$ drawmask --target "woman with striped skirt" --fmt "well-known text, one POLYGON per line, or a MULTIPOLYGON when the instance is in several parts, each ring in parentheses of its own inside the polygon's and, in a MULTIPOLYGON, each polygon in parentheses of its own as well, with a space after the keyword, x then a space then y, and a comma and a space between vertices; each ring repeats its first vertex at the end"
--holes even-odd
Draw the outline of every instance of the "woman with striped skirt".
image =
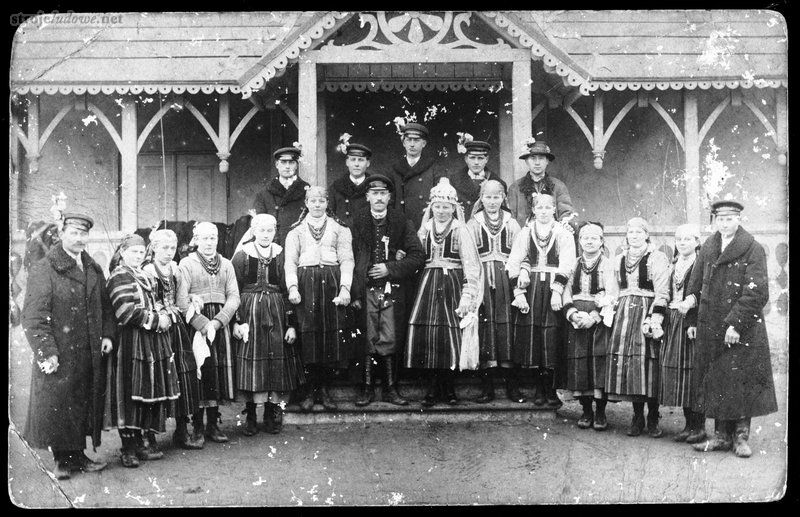
POLYGON ((150 278, 140 269, 145 255, 145 242, 139 235, 129 235, 123 239, 112 262, 114 268, 106 285, 118 325, 115 345, 111 357, 111 366, 108 370, 106 397, 105 427, 118 429, 122 441, 121 462, 127 468, 137 467, 140 460, 156 460, 164 456, 157 446, 155 432, 164 432, 168 401, 177 399, 180 395, 169 331, 171 320, 167 312, 158 308, 150 278), (148 445, 144 445, 143 432, 147 435, 148 445))
POLYGON ((521 403, 526 400, 519 390, 517 368, 512 359, 512 291, 505 268, 514 238, 520 230, 520 226, 507 209, 503 208, 506 195, 504 185, 497 181, 489 179, 481 185, 481 193, 473 208, 473 214, 467 224, 476 246, 483 267, 484 287, 483 302, 479 310, 479 332, 480 336, 479 367, 481 371, 482 392, 475 402, 486 403, 494 399, 493 373, 501 368, 506 379, 506 397, 515 402, 521 403))
POLYGON ((478 307, 482 300, 479 296, 482 285, 482 267, 475 244, 461 214, 455 217, 458 206, 457 193, 446 178, 442 178, 438 184, 431 189, 429 202, 418 235, 426 252, 426 261, 411 313, 406 341, 405 366, 411 368, 421 368, 429 371, 428 386, 422 405, 428 407, 433 406, 441 394, 450 406, 457 403, 453 379, 455 370, 459 364, 462 335, 459 320, 478 307))
POLYGON ((227 442, 228 438, 219 428, 219 403, 235 400, 234 344, 229 325, 234 318, 240 303, 240 298, 232 263, 217 252, 218 232, 216 225, 209 222, 198 222, 193 229, 192 245, 197 246, 197 250, 181 260, 179 267, 181 280, 178 284, 177 304, 191 327, 190 335, 193 341, 193 349, 197 354, 201 347, 195 347, 195 341, 208 342, 208 355, 196 355, 200 376, 200 403, 192 418, 194 433, 205 433, 206 437, 217 443, 227 442), (206 411, 207 425, 203 423, 203 407, 206 411))
POLYGON ((705 439, 705 414, 692 411, 695 395, 692 386, 694 351, 695 347, 694 332, 689 332, 691 327, 696 327, 696 308, 689 309, 684 316, 679 309, 680 304, 684 299, 685 287, 691 275, 699 246, 699 232, 696 226, 688 224, 677 227, 675 234, 675 242, 676 254, 670 276, 669 288, 670 302, 666 315, 665 334, 660 360, 661 372, 660 378, 659 401, 661 405, 683 408, 685 419, 685 428, 673 438, 677 442, 699 443, 705 439))
POLYGON ((506 268, 514 290, 514 301, 512 305, 517 308, 514 319, 514 362, 524 368, 535 369, 536 391, 533 404, 559 407, 561 403, 556 391, 557 380, 563 373, 564 319, 560 312, 562 308, 562 294, 576 260, 574 236, 563 224, 555 221, 555 200, 550 194, 540 194, 535 200, 533 208, 535 219, 523 228, 514 241, 506 268))
POLYGON ((264 429, 271 434, 277 434, 282 430, 283 410, 289 398, 290 392, 304 382, 303 366, 294 344, 297 338, 293 312, 287 300, 284 279, 284 262, 283 247, 273 242, 276 231, 276 219, 270 214, 259 214, 252 217, 250 229, 252 238, 244 243, 235 253, 232 260, 242 301, 238 310, 238 320, 244 323, 235 332, 239 337, 236 359, 237 389, 245 394, 247 422, 242 433, 250 437, 257 433, 257 405, 264 405, 264 429))
POLYGON ((606 359, 606 371, 605 390, 610 401, 632 401, 634 412, 628 436, 639 436, 645 428, 644 405, 648 405, 647 431, 650 436, 656 438, 663 434, 658 425, 659 353, 660 339, 663 335, 662 324, 669 294, 669 258, 650 243, 648 224, 643 218, 635 217, 627 222, 626 237, 627 249, 615 259, 615 272, 620 289, 618 302, 606 359))
POLYGON ((187 428, 188 419, 197 409, 200 398, 199 383, 197 377, 197 368, 188 331, 183 316, 176 305, 177 287, 180 273, 177 264, 173 260, 177 247, 177 235, 170 229, 161 229, 150 232, 149 261, 142 268, 153 284, 156 303, 159 310, 167 313, 171 321, 169 330, 170 342, 174 353, 179 386, 181 394, 174 404, 174 415, 176 422, 176 428, 172 439, 176 445, 185 449, 201 449, 204 444, 203 433, 190 435, 187 428))
POLYGON ((302 363, 308 368, 310 385, 300 408, 309 412, 316 403, 321 403, 325 409, 334 410, 338 408, 329 391, 333 370, 340 367, 347 367, 352 354, 351 345, 351 332, 345 310, 351 301, 350 290, 353 276, 354 262, 351 233, 348 227, 327 211, 328 203, 327 191, 322 187, 310 187, 306 192, 306 208, 285 239, 285 279, 289 294, 288 300, 295 306, 300 331, 302 363))
POLYGON ((606 349, 613 319, 613 309, 618 289, 614 273, 613 260, 607 259, 601 252, 604 242, 603 229, 600 223, 589 223, 583 224, 578 233, 582 253, 568 281, 563 294, 564 312, 568 322, 564 387, 572 392, 582 405, 583 413, 577 423, 578 427, 584 429, 591 427, 598 431, 606 430, 607 424, 605 409, 607 401, 604 393, 606 349), (593 398, 597 412, 592 411, 593 398))

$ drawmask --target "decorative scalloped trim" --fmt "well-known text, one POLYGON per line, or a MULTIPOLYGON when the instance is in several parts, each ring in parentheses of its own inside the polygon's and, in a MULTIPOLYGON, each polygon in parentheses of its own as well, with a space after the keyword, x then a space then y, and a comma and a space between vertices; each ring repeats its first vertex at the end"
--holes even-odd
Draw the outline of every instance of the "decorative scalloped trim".
POLYGON ((615 90, 619 91, 626 90, 637 90, 641 89, 649 91, 656 89, 664 91, 669 89, 676 90, 686 89, 691 90, 698 88, 702 90, 727 88, 731 89, 740 88, 748 89, 754 86, 760 88, 770 87, 771 88, 788 87, 788 80, 776 79, 772 80, 760 79, 753 80, 686 81, 666 81, 632 82, 618 81, 612 82, 590 81, 581 86, 581 92, 585 94, 598 90, 606 91, 615 90))
POLYGON ((545 66, 545 70, 549 73, 558 75, 564 79, 566 84, 570 86, 582 86, 588 81, 569 66, 548 52, 533 39, 509 19, 501 13, 492 11, 482 13, 487 17, 492 19, 497 26, 505 30, 512 37, 518 39, 521 45, 526 48, 530 48, 533 59, 543 61, 545 66))
POLYGON ((335 11, 326 14, 308 30, 298 37, 267 65, 253 78, 240 88, 244 98, 250 97, 254 91, 262 89, 268 81, 280 74, 278 72, 283 70, 292 62, 296 61, 302 50, 310 48, 313 41, 321 39, 326 35, 326 31, 334 27, 338 18, 342 19, 351 13, 335 11))
POLYGON ((218 93, 239 93, 243 90, 237 85, 217 85, 213 84, 201 85, 161 84, 159 85, 67 85, 55 86, 31 85, 12 87, 13 91, 22 95, 30 93, 37 95, 44 93, 51 94, 61 94, 65 95, 72 94, 81 95, 87 93, 93 95, 102 93, 107 95, 114 94, 140 93, 151 94, 159 93, 164 94, 173 93, 180 94, 187 93, 192 94, 203 93, 207 94, 218 93))
POLYGON ((341 91, 346 92, 354 90, 360 92, 367 90, 372 92, 383 91, 388 92, 393 90, 400 91, 409 90, 415 92, 421 90, 429 92, 434 90, 443 91, 457 91, 461 90, 470 91, 476 90, 485 91, 492 89, 500 89, 502 80, 490 81, 402 81, 392 81, 378 80, 375 81, 324 82, 318 90, 332 92, 341 91))

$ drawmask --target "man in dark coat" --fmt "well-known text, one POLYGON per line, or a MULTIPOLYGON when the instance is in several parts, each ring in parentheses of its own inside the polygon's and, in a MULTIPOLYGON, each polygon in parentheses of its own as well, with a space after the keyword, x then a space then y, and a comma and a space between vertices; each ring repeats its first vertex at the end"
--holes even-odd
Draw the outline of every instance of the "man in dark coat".
POLYGON ((106 355, 111 351, 115 328, 113 310, 106 292, 103 270, 85 251, 87 236, 93 222, 89 217, 76 214, 64 214, 60 243, 52 247, 41 260, 35 263, 29 273, 22 322, 25 334, 34 354, 30 401, 25 435, 32 447, 52 449, 55 463, 54 475, 59 479, 68 479, 72 470, 97 471, 105 467, 107 463, 93 461, 85 455, 86 435, 91 436, 94 451, 101 441, 106 373, 106 355))
POLYGON ((748 442, 751 417, 766 415, 777 411, 768 339, 762 310, 768 301, 768 281, 765 250, 740 224, 741 203, 734 201, 720 201, 712 204, 712 213, 717 231, 705 241, 700 250, 687 289, 688 294, 681 309, 687 311, 693 307, 698 306, 696 329, 689 328, 690 335, 696 334, 694 369, 698 395, 695 410, 715 419, 715 435, 711 440, 692 445, 698 451, 731 450, 740 458, 752 455, 748 442))
POLYGON ((266 213, 274 216, 278 222, 274 242, 282 246, 291 227, 298 219, 305 205, 305 194, 309 184, 298 177, 298 159, 301 153, 301 149, 294 147, 285 147, 277 150, 273 153, 275 160, 275 166, 279 174, 271 179, 263 190, 256 195, 253 208, 256 214, 261 213, 266 213))
POLYGON ((394 207, 402 212, 411 221, 416 231, 420 227, 424 211, 427 205, 430 190, 434 185, 438 175, 435 170, 436 163, 435 158, 421 155, 427 144, 428 130, 425 126, 415 123, 409 123, 402 128, 402 142, 406 152, 405 156, 392 165, 389 177, 393 182, 395 190, 394 197, 394 207))
POLYGON ((464 158, 466 163, 465 167, 449 177, 450 183, 455 189, 464 210, 465 222, 471 218, 473 206, 480 196, 480 190, 483 183, 489 179, 497 180, 507 191, 507 184, 498 176, 486 168, 489 153, 491 146, 486 141, 472 141, 463 143, 465 154, 464 158))
POLYGON ((508 190, 507 204, 513 215, 520 225, 524 226, 533 213, 533 205, 537 196, 544 193, 552 195, 556 201, 556 217, 557 221, 572 220, 574 210, 570 195, 566 186, 562 181, 547 174, 546 170, 549 163, 555 160, 555 156, 551 152, 549 147, 544 141, 535 141, 527 145, 527 150, 518 157, 526 162, 530 171, 510 186, 508 190))
POLYGON ((341 176, 332 183, 329 195, 329 210, 345 223, 352 228, 352 222, 354 217, 361 209, 369 206, 366 200, 367 181, 369 164, 372 152, 368 147, 355 143, 347 143, 345 147, 346 157, 345 162, 349 173, 341 176))
POLYGON ((403 344, 407 325, 406 310, 407 291, 413 291, 415 274, 425 261, 425 253, 412 225, 401 211, 387 208, 393 186, 390 179, 380 174, 374 174, 368 178, 367 199, 370 205, 357 213, 353 227, 353 242, 355 265, 353 280, 353 306, 360 314, 361 327, 366 329, 366 356, 364 360, 364 384, 362 393, 356 402, 357 406, 365 406, 374 400, 372 367, 376 357, 381 359, 384 367, 383 400, 398 405, 408 405, 407 401, 397 392, 397 362, 395 357, 398 342, 403 344), (397 250, 403 250, 402 258, 397 258, 397 250))

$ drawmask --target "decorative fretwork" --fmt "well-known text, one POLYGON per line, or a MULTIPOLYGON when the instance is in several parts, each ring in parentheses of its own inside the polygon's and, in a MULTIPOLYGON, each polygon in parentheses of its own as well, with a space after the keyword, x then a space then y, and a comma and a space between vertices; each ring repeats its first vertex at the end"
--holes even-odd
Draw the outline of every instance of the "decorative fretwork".
POLYGON ((383 50, 393 47, 413 47, 416 51, 423 47, 434 47, 444 49, 496 49, 511 48, 500 38, 496 39, 497 43, 484 43, 468 37, 464 34, 463 26, 471 25, 471 12, 455 13, 446 10, 441 15, 416 11, 411 11, 388 17, 384 10, 373 13, 361 13, 359 17, 361 27, 369 25, 369 33, 358 42, 336 45, 332 39, 325 45, 339 49, 360 50, 383 50))

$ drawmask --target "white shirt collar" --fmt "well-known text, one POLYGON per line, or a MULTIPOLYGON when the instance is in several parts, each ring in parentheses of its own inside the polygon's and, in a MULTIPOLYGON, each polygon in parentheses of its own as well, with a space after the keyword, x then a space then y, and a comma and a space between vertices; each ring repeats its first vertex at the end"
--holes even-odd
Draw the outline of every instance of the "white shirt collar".
POLYGON ((409 156, 406 156, 406 158, 408 165, 412 167, 420 160, 421 156, 422 155, 418 155, 418 156, 413 158, 409 156))
POLYGON ((388 209, 381 213, 380 213, 370 210, 373 218, 378 220, 382 219, 386 217, 388 212, 388 209))
POLYGON ((287 189, 296 181, 298 176, 296 175, 295 175, 290 178, 287 179, 280 176, 278 178, 281 184, 287 189))
POLYGON ((481 180, 486 179, 486 171, 485 169, 483 170, 479 173, 475 174, 470 170, 468 168, 468 173, 472 180, 481 180))
POLYGON ((359 185, 365 181, 366 177, 366 175, 362 175, 360 178, 356 178, 351 175, 349 175, 350 180, 353 184, 358 185, 359 185))
POLYGON ((69 256, 74 260, 75 260, 77 264, 80 269, 83 269, 83 265, 81 257, 81 253, 75 254, 72 253, 65 248, 63 248, 64 250, 67 254, 69 256))

